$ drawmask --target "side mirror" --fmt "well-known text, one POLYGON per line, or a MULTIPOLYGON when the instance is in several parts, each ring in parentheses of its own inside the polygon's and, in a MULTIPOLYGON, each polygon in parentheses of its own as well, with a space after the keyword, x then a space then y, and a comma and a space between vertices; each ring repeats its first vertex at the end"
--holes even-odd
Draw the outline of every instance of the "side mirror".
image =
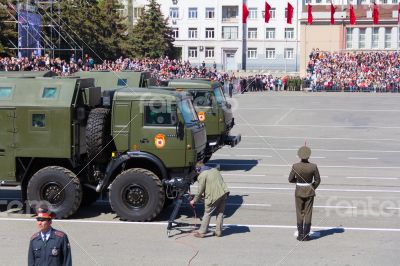
POLYGON ((178 122, 177 125, 176 134, 178 139, 183 140, 184 138, 184 126, 182 122, 178 122))

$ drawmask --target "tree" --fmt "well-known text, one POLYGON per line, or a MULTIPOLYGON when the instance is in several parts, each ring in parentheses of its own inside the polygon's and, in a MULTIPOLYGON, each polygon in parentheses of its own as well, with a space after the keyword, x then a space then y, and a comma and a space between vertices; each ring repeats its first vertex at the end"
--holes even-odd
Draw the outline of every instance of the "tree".
POLYGON ((173 43, 174 39, 172 36, 172 31, 168 24, 167 19, 164 19, 162 12, 161 14, 160 5, 154 0, 150 0, 143 13, 132 30, 129 37, 129 41, 132 45, 132 49, 134 57, 143 58, 143 57, 158 58, 167 55, 171 55, 173 52, 173 43))
POLYGON ((16 16, 15 11, 9 5, 10 1, 4 0, 0 0, 0 55, 4 56, 8 56, 15 55, 15 51, 9 49, 7 48, 12 47, 16 44, 18 35, 17 33, 16 20, 15 22, 16 16))

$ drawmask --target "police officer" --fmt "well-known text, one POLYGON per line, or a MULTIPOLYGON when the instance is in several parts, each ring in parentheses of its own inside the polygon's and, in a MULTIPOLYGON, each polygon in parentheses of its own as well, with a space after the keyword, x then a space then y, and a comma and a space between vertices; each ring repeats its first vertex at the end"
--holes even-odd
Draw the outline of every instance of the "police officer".
POLYGON ((59 265, 68 266, 72 265, 71 253, 70 246, 67 235, 63 232, 52 228, 52 219, 56 216, 46 208, 39 208, 36 218, 39 231, 32 236, 30 242, 28 256, 28 266, 39 265, 59 265))
POLYGON ((201 163, 196 164, 196 171, 200 174, 197 179, 199 184, 198 189, 198 193, 190 202, 190 204, 193 208, 195 203, 197 203, 204 193, 204 200, 205 208, 203 217, 201 225, 199 229, 194 235, 194 236, 199 238, 203 238, 207 232, 211 217, 214 213, 216 216, 216 223, 215 236, 220 237, 222 236, 223 217, 224 213, 225 206, 225 202, 229 194, 229 191, 218 169, 205 166, 201 163))
POLYGON ((312 211, 315 192, 320 183, 320 174, 317 165, 309 162, 308 160, 311 154, 311 149, 306 146, 302 146, 298 151, 298 155, 301 160, 301 162, 294 164, 290 173, 289 178, 289 183, 296 183, 295 198, 297 221, 298 235, 297 240, 302 241, 308 241, 311 227, 312 211))

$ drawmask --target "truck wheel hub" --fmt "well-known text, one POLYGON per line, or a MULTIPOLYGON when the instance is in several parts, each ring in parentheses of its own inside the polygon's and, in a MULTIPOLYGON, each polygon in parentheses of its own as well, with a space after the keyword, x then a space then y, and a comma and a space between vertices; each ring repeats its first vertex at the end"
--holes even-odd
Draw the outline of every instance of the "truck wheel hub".
POLYGON ((148 195, 145 189, 138 185, 131 185, 125 189, 124 196, 126 204, 131 208, 139 208, 143 207, 147 204, 148 200, 148 195))
POLYGON ((62 202, 64 198, 64 194, 63 189, 58 183, 52 183, 47 183, 42 189, 42 193, 43 199, 47 201, 51 204, 53 205, 57 205, 61 203, 62 202))

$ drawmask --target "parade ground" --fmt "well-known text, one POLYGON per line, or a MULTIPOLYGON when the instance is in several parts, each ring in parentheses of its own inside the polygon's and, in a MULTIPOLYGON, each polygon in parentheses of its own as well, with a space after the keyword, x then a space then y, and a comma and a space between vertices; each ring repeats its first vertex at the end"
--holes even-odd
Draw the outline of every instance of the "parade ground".
MULTIPOLYGON (((173 207, 166 208, 154 222, 138 223, 120 221, 104 197, 91 206, 80 209, 71 219, 53 221, 54 227, 67 233, 71 244, 73 265, 268 265, 398 265, 400 258, 400 94, 390 93, 330 93, 280 92, 271 91, 237 94, 231 99, 236 125, 231 134, 242 134, 242 141, 237 147, 220 149, 209 161, 210 166, 218 166, 231 192, 226 205, 223 236, 219 238, 211 235, 202 239, 195 238, 190 233, 194 226, 199 224, 203 209, 201 204, 197 204, 195 213, 187 203, 181 209, 178 216, 180 221, 186 225, 171 232, 168 238, 166 226, 173 207), (296 223, 294 199, 294 185, 287 182, 292 163, 298 162, 297 149, 306 143, 312 150, 310 161, 318 164, 321 177, 321 184, 316 192, 312 225, 313 239, 307 242, 300 242, 295 239, 296 223)), ((18 207, 18 189, 0 188, 1 209, 0 214, 0 265, 26 265, 29 240, 33 233, 37 231, 33 214, 23 213, 18 207)), ((196 182, 192 187, 192 194, 197 192, 196 182)))

